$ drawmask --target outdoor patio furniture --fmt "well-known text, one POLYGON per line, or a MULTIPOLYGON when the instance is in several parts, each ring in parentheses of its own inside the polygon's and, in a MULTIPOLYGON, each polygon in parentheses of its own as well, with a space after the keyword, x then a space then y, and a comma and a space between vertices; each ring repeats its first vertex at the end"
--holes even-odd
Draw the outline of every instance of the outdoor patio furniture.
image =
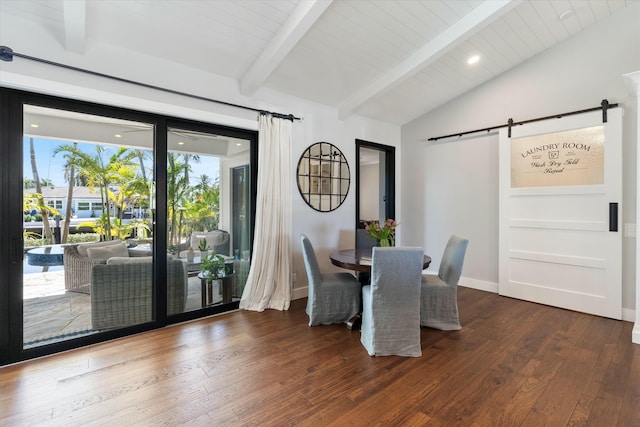
MULTIPOLYGON (((106 264, 108 258, 106 250, 102 252, 106 257, 89 256, 89 251, 94 252, 99 248, 110 248, 125 243, 121 240, 113 240, 106 242, 96 242, 65 246, 63 260, 65 280, 65 289, 69 291, 87 293, 91 293, 91 271, 94 265, 106 264)), ((148 250, 143 251, 126 248, 126 255, 132 257, 150 256, 152 252, 148 250)), ((112 252, 113 256, 124 255, 122 252, 118 254, 116 248, 112 252)))
POLYGON ((209 231, 196 231, 192 232, 189 241, 186 245, 186 247, 180 247, 179 258, 186 258, 186 253, 189 246, 193 248, 194 251, 199 252, 199 245, 202 240, 206 239, 207 244, 206 249, 210 252, 214 252, 217 254, 228 256, 230 255, 230 236, 228 232, 223 230, 213 230, 209 231))
MULTIPOLYGON (((128 326, 152 321, 153 303, 152 261, 150 257, 138 258, 111 258, 108 263, 95 265, 91 271, 91 309, 92 329, 99 330, 128 326)), ((167 311, 168 315, 184 312, 188 293, 188 281, 186 265, 183 261, 176 259, 168 259, 166 276, 167 284, 167 311)))

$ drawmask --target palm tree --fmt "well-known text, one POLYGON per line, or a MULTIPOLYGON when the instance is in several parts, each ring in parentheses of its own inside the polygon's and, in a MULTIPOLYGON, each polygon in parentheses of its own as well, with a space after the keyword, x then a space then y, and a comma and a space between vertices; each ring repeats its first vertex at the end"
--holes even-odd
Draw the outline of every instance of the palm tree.
POLYGON ((140 168, 140 172, 142 180, 142 181, 147 182, 148 182, 145 163, 143 161, 150 157, 148 156, 150 155, 149 151, 145 150, 141 150, 137 149, 138 150, 133 150, 133 152, 138 160, 140 168))
POLYGON ((198 182, 194 187, 195 190, 200 192, 204 191, 208 188, 210 187, 211 179, 208 175, 204 174, 198 178, 198 182))
POLYGON ((78 168, 79 174, 85 177, 90 190, 94 190, 96 186, 99 188, 103 210, 106 215, 107 220, 105 226, 104 239, 111 239, 111 211, 108 191, 110 185, 125 182, 130 176, 129 172, 134 165, 132 160, 137 156, 132 152, 122 146, 106 160, 105 157, 108 153, 107 149, 96 144, 94 156, 85 152, 72 145, 64 145, 56 148, 53 153, 64 152, 76 156, 75 164, 78 168))
POLYGON ((211 187, 200 193, 196 194, 192 197, 193 201, 185 201, 184 205, 185 211, 185 218, 191 230, 213 230, 218 228, 219 196, 219 187, 211 187))
MULTIPOLYGON (((76 178, 75 177, 75 167, 76 157, 70 152, 63 154, 66 161, 64 166, 65 170, 64 176, 68 184, 66 208, 61 240, 61 243, 67 243, 69 232, 70 222, 72 214, 72 205, 73 191, 76 178)), ((77 149, 77 143, 74 141, 73 145, 74 153, 77 149)))
POLYGON ((45 206, 41 188, 41 183, 38 172, 33 138, 30 138, 30 157, 33 176, 33 180, 35 183, 37 203, 42 216, 42 220, 44 228, 44 232, 43 241, 46 243, 53 244, 53 237, 48 219, 48 211, 45 206))
POLYGON ((184 175, 185 182, 186 182, 188 186, 190 182, 189 173, 191 172, 190 161, 192 160, 196 163, 200 163, 200 157, 199 155, 189 154, 183 154, 183 156, 185 167, 183 171, 184 175))
MULTIPOLYGON (((23 212, 28 212, 34 210, 42 209, 41 211, 46 212, 51 215, 59 215, 60 213, 54 207, 45 205, 43 209, 39 201, 42 199, 42 195, 38 193, 28 193, 23 195, 23 212)), ((27 232, 25 228, 23 231, 23 236, 25 240, 30 239, 39 239, 38 234, 33 232, 27 232)), ((44 237, 42 240, 44 241, 44 237)))
POLYGON ((54 184, 52 180, 48 178, 41 178, 41 186, 48 187, 54 187, 54 184))
POLYGON ((169 241, 170 245, 179 245, 182 234, 182 224, 179 224, 179 217, 178 213, 185 200, 186 200, 190 190, 188 179, 188 173, 189 165, 185 162, 181 162, 178 155, 174 153, 168 153, 167 160, 167 205, 169 220, 169 241))

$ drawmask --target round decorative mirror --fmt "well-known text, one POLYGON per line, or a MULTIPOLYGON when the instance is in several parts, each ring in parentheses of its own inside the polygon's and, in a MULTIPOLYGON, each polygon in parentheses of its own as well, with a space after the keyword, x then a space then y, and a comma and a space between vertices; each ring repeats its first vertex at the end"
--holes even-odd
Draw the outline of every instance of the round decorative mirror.
POLYGON ((326 142, 319 142, 310 145, 300 158, 297 168, 297 180, 299 191, 303 198, 310 207, 318 211, 327 212, 337 209, 345 200, 350 186, 350 172, 348 164, 342 152, 333 144, 326 142))

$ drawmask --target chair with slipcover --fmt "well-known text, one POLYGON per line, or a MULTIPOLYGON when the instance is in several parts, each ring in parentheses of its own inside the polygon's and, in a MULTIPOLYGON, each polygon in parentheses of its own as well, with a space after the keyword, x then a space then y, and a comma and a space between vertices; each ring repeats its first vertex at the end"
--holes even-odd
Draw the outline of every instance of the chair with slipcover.
POLYGON ((378 240, 370 236, 368 231, 364 229, 356 229, 356 249, 369 249, 379 245, 378 240))
POLYGON ((362 288, 363 309, 361 331, 361 341, 370 356, 394 355, 416 357, 421 356, 420 333, 420 284, 424 253, 422 248, 410 247, 373 247, 372 255, 371 284, 362 288))
POLYGON ((359 312, 361 304, 361 285, 354 276, 348 273, 321 273, 313 247, 306 235, 301 234, 301 241, 303 256, 308 279, 308 297, 306 311, 309 317, 309 327, 323 324, 344 323, 359 312))
POLYGON ((421 290, 421 326, 442 330, 457 330, 461 329, 459 318, 457 299, 457 287, 462 271, 465 254, 468 244, 468 240, 452 235, 446 245, 440 265, 438 275, 428 274, 422 275, 421 290))

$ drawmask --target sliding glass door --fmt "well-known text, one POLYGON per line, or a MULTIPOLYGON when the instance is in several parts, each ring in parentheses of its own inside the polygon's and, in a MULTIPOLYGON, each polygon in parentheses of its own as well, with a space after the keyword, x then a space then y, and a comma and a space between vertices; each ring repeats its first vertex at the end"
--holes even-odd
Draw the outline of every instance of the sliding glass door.
POLYGON ((236 185, 232 175, 233 168, 242 165, 248 169, 250 162, 251 141, 230 135, 213 133, 202 127, 169 127, 167 137, 167 246, 169 255, 167 261, 167 306, 169 315, 177 313, 202 309, 218 309, 238 302, 244 288, 249 261, 249 248, 236 241, 238 230, 248 230, 250 219, 245 206, 234 204, 238 193, 244 193, 248 188, 236 185), (187 270, 184 280, 177 274, 181 262, 187 270), (240 255, 239 247, 245 248, 242 259, 240 255))
POLYGON ((250 262, 255 191, 257 132, 236 129, 0 88, 0 190, 0 315, 0 365, 28 359, 237 308, 250 262), (219 268, 212 267, 216 258, 221 258, 219 268))
POLYGON ((149 124, 26 104, 23 108, 23 251, 24 255, 22 285, 23 311, 23 347, 29 348, 50 344, 99 332, 152 321, 152 225, 149 207, 153 176, 153 126, 149 124))

